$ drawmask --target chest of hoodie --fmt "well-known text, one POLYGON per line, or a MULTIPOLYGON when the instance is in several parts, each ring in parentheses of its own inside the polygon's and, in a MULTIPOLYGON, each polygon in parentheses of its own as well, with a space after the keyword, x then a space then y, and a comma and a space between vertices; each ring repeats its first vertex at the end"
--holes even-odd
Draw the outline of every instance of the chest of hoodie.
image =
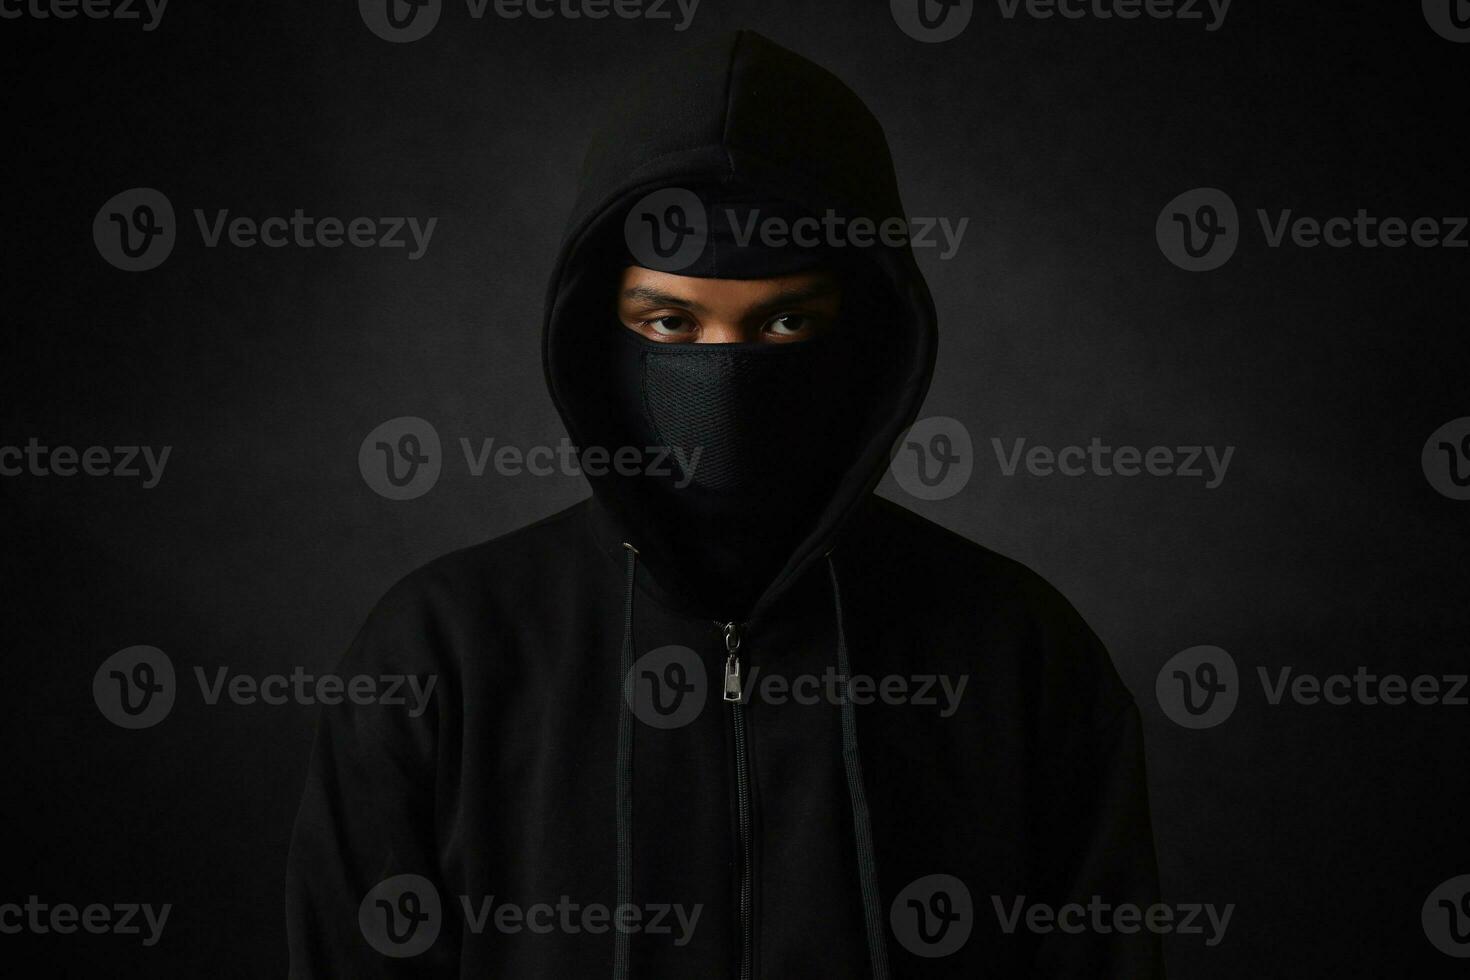
MULTIPOLYGON (((617 844, 614 815, 620 699, 630 692, 637 707, 633 729, 633 900, 648 921, 661 914, 670 928, 662 934, 643 931, 634 936, 635 961, 658 968, 651 975, 706 975, 738 954, 741 859, 736 758, 730 709, 721 689, 727 653, 721 628, 712 620, 679 615, 644 597, 635 610, 636 657, 630 680, 619 676, 618 604, 564 578, 557 588, 579 597, 554 623, 529 607, 495 625, 490 613, 460 640, 493 648, 462 654, 458 718, 445 719, 441 754, 454 754, 439 826, 444 879, 472 913, 490 909, 491 919, 478 930, 470 914, 463 941, 502 967, 527 955, 526 964, 606 953, 592 935, 497 934, 492 916, 499 905, 614 906, 617 844)), ((837 709, 816 685, 829 684, 834 633, 829 616, 813 608, 752 631, 745 646, 750 699, 745 703, 755 922, 764 957, 793 968, 817 965, 811 934, 844 937, 843 948, 862 949, 862 925, 837 709)))
MULTIPOLYGON (((721 689, 727 657, 721 623, 672 611, 640 593, 634 605, 634 664, 629 677, 620 676, 622 602, 613 576, 595 575, 596 564, 578 564, 577 570, 529 569, 525 577, 557 592, 556 600, 529 602, 505 595, 463 636, 459 730, 440 747, 459 758, 441 829, 446 874, 478 909, 486 896, 520 905, 615 903, 617 729, 621 701, 631 689, 634 705, 633 899, 646 916, 663 909, 699 910, 692 936, 682 936, 670 912, 668 933, 635 936, 635 958, 681 972, 723 963, 737 946, 740 844, 736 764, 730 713, 721 689)), ((935 682, 931 706, 889 702, 879 693, 888 674, 905 676, 916 694, 923 674, 985 668, 975 639, 993 647, 996 638, 964 627, 965 615, 925 628, 912 618, 912 603, 886 588, 887 602, 856 578, 846 613, 853 672, 872 681, 857 717, 885 893, 938 863, 1006 884, 1025 881, 1026 781, 1005 775, 1024 759, 1024 713, 976 712, 969 688, 952 711, 935 682)), ((759 960, 791 970, 830 965, 833 948, 861 951, 863 926, 833 653, 837 643, 833 610, 817 588, 745 630, 742 648, 752 840, 754 927, 759 960), (848 938, 809 963, 813 935, 848 938)), ((590 936, 559 935, 556 956, 606 953, 590 936)), ((550 944, 528 935, 494 937, 504 953, 524 947, 546 953, 550 944)))

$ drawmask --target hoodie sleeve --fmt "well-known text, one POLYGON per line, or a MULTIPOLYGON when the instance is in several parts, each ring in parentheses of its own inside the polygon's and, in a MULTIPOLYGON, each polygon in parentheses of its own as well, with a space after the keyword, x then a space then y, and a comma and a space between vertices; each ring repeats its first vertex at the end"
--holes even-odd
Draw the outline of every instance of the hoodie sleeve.
POLYGON ((1157 862, 1151 823, 1140 713, 1130 692, 1120 679, 1104 645, 1070 605, 1051 619, 1063 625, 1049 638, 1047 656, 1050 691, 1043 729, 1050 744, 1040 776, 1042 791, 1040 840, 1045 842, 1037 871, 1038 899, 1057 912, 1057 925, 1039 937, 1031 975, 1038 978, 1105 978, 1123 980, 1161 980, 1165 976, 1161 934, 1143 927, 1149 908, 1160 901, 1157 862), (1120 923, 1116 917, 1119 907, 1128 909, 1120 923))
POLYGON ((1124 980, 1163 980, 1162 936, 1141 927, 1150 907, 1159 901, 1159 887, 1146 784, 1140 715, 1131 699, 1102 726, 1093 730, 1070 766, 1061 767, 1066 779, 1053 782, 1051 818, 1055 828, 1049 838, 1059 844, 1045 879, 1050 882, 1048 904, 1059 911, 1068 906, 1078 907, 1067 924, 1074 928, 1080 919, 1085 928, 1070 935, 1058 927, 1044 936, 1038 946, 1033 975, 1039 978, 1097 977, 1124 980), (1131 922, 1114 919, 1120 906, 1135 908, 1131 922))
POLYGON ((304 792, 292 836, 287 875, 287 919, 291 979, 453 976, 458 955, 457 916, 436 861, 436 798, 444 779, 438 761, 447 684, 432 656, 434 628, 425 603, 400 583, 373 611, 337 670, 347 692, 337 704, 322 704, 304 792), (349 696, 354 676, 406 678, 399 690, 405 704, 366 703, 349 696), (417 698, 411 679, 428 695, 417 698), (384 939, 389 929, 402 943, 384 939))

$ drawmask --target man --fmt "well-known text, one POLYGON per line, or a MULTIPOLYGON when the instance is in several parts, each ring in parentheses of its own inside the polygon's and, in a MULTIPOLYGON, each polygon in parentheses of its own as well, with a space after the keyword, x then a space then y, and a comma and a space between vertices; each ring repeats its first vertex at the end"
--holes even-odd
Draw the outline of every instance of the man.
POLYGON ((1157 889, 1137 710, 1099 642, 1071 607, 1035 574, 873 495, 873 487, 926 394, 935 354, 935 310, 907 244, 856 232, 904 214, 882 130, 855 95, 829 73, 754 34, 741 33, 667 62, 610 114, 583 167, 582 189, 552 281, 542 342, 546 381, 589 474, 593 498, 524 530, 444 557, 404 579, 380 601, 347 656, 347 673, 435 675, 434 703, 422 716, 349 704, 325 709, 292 847, 288 897, 293 976, 682 977, 1161 977, 1158 937, 1067 918, 1048 930, 1030 908, 1152 903, 1157 889), (610 465, 629 446, 647 466, 610 465))

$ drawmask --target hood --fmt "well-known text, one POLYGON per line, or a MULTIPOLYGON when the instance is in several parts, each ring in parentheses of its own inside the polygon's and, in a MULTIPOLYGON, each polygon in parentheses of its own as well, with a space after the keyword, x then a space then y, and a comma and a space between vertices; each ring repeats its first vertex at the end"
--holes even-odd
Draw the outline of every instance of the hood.
MULTIPOLYGON (((816 216, 835 215, 843 228, 862 218, 878 226, 905 215, 883 129, 855 93, 828 71, 757 34, 743 31, 681 49, 611 102, 582 165, 577 198, 549 286, 543 332, 543 366, 551 396, 575 446, 594 445, 600 407, 589 391, 599 365, 589 362, 590 331, 609 329, 617 321, 609 272, 625 254, 624 218, 634 203, 657 189, 737 185, 763 198, 786 201, 816 216)), ((781 571, 762 589, 748 616, 753 620, 838 542, 843 526, 870 494, 886 467, 892 445, 913 420, 927 392, 935 358, 936 330, 933 302, 908 245, 890 242, 847 248, 872 272, 864 287, 878 291, 892 335, 882 381, 865 392, 852 415, 859 449, 809 529, 796 537, 781 571)), ((638 483, 609 472, 588 475, 597 507, 620 538, 639 548, 643 564, 664 594, 679 597, 682 589, 646 542, 657 539, 658 514, 640 498, 638 483)))

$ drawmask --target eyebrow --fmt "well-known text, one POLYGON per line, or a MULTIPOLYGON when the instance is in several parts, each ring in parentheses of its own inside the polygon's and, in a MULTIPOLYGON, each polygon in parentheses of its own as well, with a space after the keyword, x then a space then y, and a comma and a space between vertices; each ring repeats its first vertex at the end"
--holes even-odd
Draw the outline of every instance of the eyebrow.
POLYGON ((758 305, 757 309, 763 312, 775 312, 782 308, 798 305, 834 294, 839 290, 835 282, 823 279, 809 286, 795 286, 782 289, 769 300, 758 305))
MULTIPOLYGON (((783 289, 756 307, 758 312, 767 312, 825 297, 837 292, 836 282, 823 280, 809 286, 795 286, 783 289)), ((645 302, 653 306, 681 307, 696 313, 704 312, 706 307, 695 301, 648 286, 633 286, 623 291, 621 295, 625 299, 645 302)))
POLYGON ((622 298, 627 299, 641 301, 653 306, 681 307, 697 313, 705 310, 703 305, 689 299, 672 294, 663 292, 650 286, 633 286, 623 291, 622 298))

